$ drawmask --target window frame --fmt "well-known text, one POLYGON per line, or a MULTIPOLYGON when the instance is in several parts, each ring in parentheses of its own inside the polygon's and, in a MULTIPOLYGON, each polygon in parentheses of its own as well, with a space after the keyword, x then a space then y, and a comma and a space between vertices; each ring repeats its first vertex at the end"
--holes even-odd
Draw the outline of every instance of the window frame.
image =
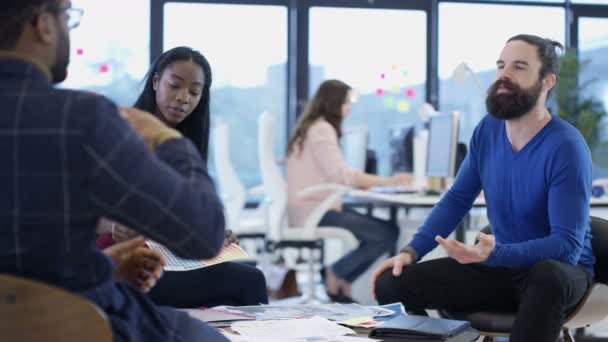
MULTIPOLYGON (((311 7, 349 8, 352 9, 380 9, 403 10, 417 10, 425 12, 427 20, 426 27, 427 31, 426 52, 427 57, 425 90, 426 90, 425 100, 435 106, 438 106, 438 86, 439 82, 438 75, 436 71, 438 42, 438 26, 437 22, 438 14, 438 4, 437 0, 410 0, 406 1, 398 0, 298 0, 304 12, 305 10, 307 18, 311 7)), ((301 28, 306 32, 306 36, 304 40, 305 52, 299 55, 305 65, 305 72, 303 76, 305 80, 299 99, 305 102, 308 98, 308 74, 309 70, 308 49, 308 43, 309 21, 307 20, 306 25, 301 28)))
POLYGON ((309 31, 309 12, 311 7, 326 7, 368 9, 424 10, 427 18, 426 71, 426 101, 439 110, 439 62, 438 58, 439 42, 439 3, 479 4, 513 6, 558 7, 565 9, 565 45, 569 48, 578 48, 579 19, 584 17, 599 18, 608 18, 608 5, 594 4, 574 4, 569 0, 556 0, 552 2, 485 0, 321 0, 150 0, 150 60, 152 61, 162 53, 163 43, 164 5, 168 3, 188 3, 250 5, 263 6, 267 5, 287 7, 287 74, 286 125, 287 132, 291 132, 297 121, 297 117, 308 99, 309 67, 308 35, 309 31))
POLYGON ((608 19, 608 5, 582 4, 572 4, 571 7, 572 19, 570 23, 570 35, 571 47, 575 47, 578 51, 579 43, 578 37, 579 35, 579 19, 584 18, 604 18, 608 19))

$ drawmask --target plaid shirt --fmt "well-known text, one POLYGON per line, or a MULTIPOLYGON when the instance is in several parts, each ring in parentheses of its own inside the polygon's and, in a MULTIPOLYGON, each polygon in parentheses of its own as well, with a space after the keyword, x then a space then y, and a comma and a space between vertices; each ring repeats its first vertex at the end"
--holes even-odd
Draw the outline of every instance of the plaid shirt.
MULTIPOLYGON (((122 223, 165 245, 180 257, 205 258, 214 256, 219 250, 224 238, 224 222, 223 209, 197 150, 187 139, 171 139, 157 147, 155 153, 150 153, 144 143, 120 116, 116 106, 104 97, 73 91, 53 88, 46 76, 33 65, 14 59, 0 59, 0 155, 3 159, 0 166, 0 272, 41 280, 85 295, 107 312, 129 310, 120 314, 122 320, 139 319, 142 311, 155 315, 154 308, 129 287, 111 280, 112 264, 95 246, 96 224, 101 215, 122 223)), ((158 325, 167 318, 154 317, 151 321, 158 325)), ((171 335, 166 328, 152 336, 171 335)), ((127 340, 141 339, 126 332, 127 340)))

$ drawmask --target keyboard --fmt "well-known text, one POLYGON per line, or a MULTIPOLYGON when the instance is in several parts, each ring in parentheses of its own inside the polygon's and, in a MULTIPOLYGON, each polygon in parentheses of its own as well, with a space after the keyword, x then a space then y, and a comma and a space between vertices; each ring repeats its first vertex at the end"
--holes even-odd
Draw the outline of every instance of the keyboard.
POLYGON ((371 193, 372 192, 388 194, 412 194, 421 192, 419 190, 409 186, 378 186, 370 188, 371 193))

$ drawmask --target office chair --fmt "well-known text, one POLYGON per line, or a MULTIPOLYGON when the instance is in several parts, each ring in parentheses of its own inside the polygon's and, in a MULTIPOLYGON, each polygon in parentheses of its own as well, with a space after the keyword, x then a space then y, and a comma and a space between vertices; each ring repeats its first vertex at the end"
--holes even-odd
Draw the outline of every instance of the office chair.
MULTIPOLYGON (((570 329, 576 329, 580 333, 576 336, 582 335, 582 330, 577 329, 587 327, 592 324, 597 323, 608 317, 608 261, 608 221, 595 217, 591 217, 590 222, 592 237, 592 247, 596 262, 594 268, 596 282, 588 291, 576 308, 567 316, 563 325, 563 337, 565 342, 574 342, 574 337, 570 334, 570 329)), ((484 338, 483 342, 492 342, 494 337, 509 336, 515 319, 515 312, 491 312, 487 311, 471 312, 458 312, 447 310, 440 310, 439 315, 448 318, 470 321, 472 326, 479 331, 484 338)), ((490 227, 486 226, 482 231, 487 234, 491 233, 490 227)))
MULTIPOLYGON (((323 262, 323 239, 339 239, 347 249, 356 247, 358 242, 351 232, 337 227, 325 227, 321 230, 317 229, 319 222, 325 213, 330 209, 332 204, 347 192, 350 188, 338 185, 322 185, 306 189, 300 194, 307 195, 313 192, 332 190, 332 194, 321 203, 308 217, 302 227, 289 227, 287 215, 287 188, 286 183, 276 162, 273 147, 274 138, 273 129, 275 120, 270 113, 264 112, 258 119, 258 150, 261 173, 265 196, 266 221, 269 229, 267 237, 269 241, 269 250, 277 251, 289 248, 294 248, 300 251, 305 250, 310 251, 307 261, 309 277, 306 293, 307 302, 313 301, 315 297, 315 276, 317 272, 314 261, 323 262), (313 255, 315 251, 320 253, 317 261, 313 255)), ((304 260, 301 255, 296 262, 301 264, 304 260)))
POLYGON ((4 341, 39 342, 53 341, 72 342, 112 342, 112 333, 110 324, 105 315, 98 307, 84 298, 66 291, 37 281, 0 273, 0 339, 4 341))
POLYGON ((261 186, 255 187, 247 191, 234 168, 230 158, 229 131, 227 124, 223 122, 219 122, 213 129, 212 140, 213 155, 216 172, 216 178, 225 210, 227 228, 232 230, 240 240, 252 240, 258 244, 255 251, 257 254, 261 253, 266 236, 267 229, 264 220, 264 211, 261 205, 250 215, 245 216, 243 210, 245 206, 247 193, 255 195, 263 195, 263 190, 261 186), (261 241, 262 246, 259 246, 259 241, 261 241))

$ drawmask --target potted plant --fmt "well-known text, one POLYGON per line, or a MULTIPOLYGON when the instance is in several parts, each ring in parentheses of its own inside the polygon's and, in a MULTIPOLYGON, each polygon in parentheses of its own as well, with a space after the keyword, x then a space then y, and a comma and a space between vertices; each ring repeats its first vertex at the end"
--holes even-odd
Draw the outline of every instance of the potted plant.
POLYGON ((592 78, 588 80, 578 79, 582 71, 589 65, 590 61, 580 61, 576 50, 568 49, 561 58, 561 69, 556 90, 556 100, 558 108, 558 116, 576 127, 583 136, 592 152, 598 143, 601 120, 605 117, 606 113, 603 103, 595 98, 586 94, 586 89, 598 79, 592 78))

